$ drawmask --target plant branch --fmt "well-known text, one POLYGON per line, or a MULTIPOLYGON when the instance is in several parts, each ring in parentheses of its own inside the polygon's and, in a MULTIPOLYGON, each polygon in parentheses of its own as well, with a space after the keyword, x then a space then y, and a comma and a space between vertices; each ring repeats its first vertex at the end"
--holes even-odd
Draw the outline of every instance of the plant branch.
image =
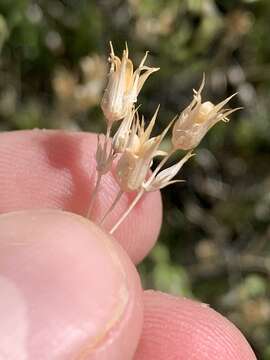
POLYGON ((120 189, 114 200, 111 206, 110 207, 105 213, 99 223, 99 225, 102 225, 103 224, 107 217, 112 211, 123 194, 123 191, 121 190, 120 189))
MULTIPOLYGON (((103 174, 98 171, 98 175, 94 190, 91 197, 89 206, 86 217, 89 218, 90 218, 94 202, 98 192, 103 174)), ((104 153, 107 154, 107 146, 110 135, 111 129, 111 125, 109 125, 107 126, 105 142, 105 147, 103 150, 104 153)))
POLYGON ((138 202, 141 198, 145 191, 143 188, 138 192, 138 193, 128 208, 120 218, 110 231, 110 232, 108 233, 113 234, 115 231, 119 226, 126 218, 138 202))
POLYGON ((98 171, 98 175, 94 190, 91 196, 90 202, 86 217, 90 219, 91 214, 95 198, 96 198, 100 185, 102 176, 98 171))

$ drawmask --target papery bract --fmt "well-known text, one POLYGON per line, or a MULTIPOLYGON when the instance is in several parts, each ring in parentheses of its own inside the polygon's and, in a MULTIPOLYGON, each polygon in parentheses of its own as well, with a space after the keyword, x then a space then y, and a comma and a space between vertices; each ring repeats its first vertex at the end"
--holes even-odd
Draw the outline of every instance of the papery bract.
POLYGON ((132 108, 143 85, 147 78, 154 72, 158 71, 160 68, 152 68, 144 65, 148 53, 145 54, 137 70, 133 71, 133 64, 128 55, 128 46, 123 52, 122 60, 114 54, 112 43, 110 43, 111 49, 110 60, 111 64, 108 83, 101 102, 101 107, 108 123, 110 125, 114 122, 124 118, 132 108))
POLYGON ((175 164, 157 173, 157 175, 152 178, 143 185, 144 188, 146 192, 155 191, 161 189, 171 184, 178 182, 182 182, 184 180, 172 180, 180 170, 185 163, 189 160, 189 158, 195 155, 192 151, 189 151, 182 159, 175 164))
POLYGON ((188 107, 182 112, 176 121, 173 128, 172 141, 173 147, 176 149, 187 150, 194 149, 200 142, 205 135, 217 122, 222 121, 226 122, 230 120, 226 117, 240 108, 226 110, 228 109, 223 109, 223 108, 235 94, 232 95, 216 105, 208 101, 202 103, 201 93, 205 84, 204 77, 202 83, 198 91, 194 91, 194 96, 192 101, 188 107))
POLYGON ((139 118, 133 125, 128 145, 118 162, 116 169, 116 178, 120 186, 123 191, 136 191, 140 189, 148 174, 152 161, 155 156, 160 155, 160 151, 158 149, 161 142, 168 130, 171 124, 158 136, 150 138, 150 135, 156 119, 158 109, 157 109, 147 128, 144 130, 144 121, 142 118, 140 122, 139 118))

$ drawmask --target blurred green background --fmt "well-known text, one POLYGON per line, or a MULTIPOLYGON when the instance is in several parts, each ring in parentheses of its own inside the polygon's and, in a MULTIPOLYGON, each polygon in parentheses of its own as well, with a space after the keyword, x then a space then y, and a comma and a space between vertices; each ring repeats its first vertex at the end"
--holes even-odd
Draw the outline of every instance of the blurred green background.
POLYGON ((77 129, 89 131, 100 131, 104 129, 99 103, 106 80, 108 48, 108 41, 112 39, 117 53, 121 54, 125 41, 128 42, 132 59, 137 65, 146 50, 150 50, 148 64, 162 68, 148 80, 139 98, 144 114, 149 117, 160 102, 161 107, 159 119, 160 129, 192 99, 192 88, 198 88, 204 71, 208 80, 204 93, 206 100, 217 102, 235 92, 239 92, 230 105, 245 108, 233 115, 229 125, 219 124, 207 136, 196 151, 197 156, 185 166, 181 176, 187 182, 169 187, 163 191, 164 219, 160 240, 147 259, 140 266, 145 287, 151 287, 175 294, 193 297, 210 304, 240 327, 252 345, 259 359, 270 360, 270 229, 269 225, 270 209, 270 93, 270 1, 266 0, 159 0, 101 0, 97 1, 83 0, 0 0, 0 131, 38 127, 77 129))

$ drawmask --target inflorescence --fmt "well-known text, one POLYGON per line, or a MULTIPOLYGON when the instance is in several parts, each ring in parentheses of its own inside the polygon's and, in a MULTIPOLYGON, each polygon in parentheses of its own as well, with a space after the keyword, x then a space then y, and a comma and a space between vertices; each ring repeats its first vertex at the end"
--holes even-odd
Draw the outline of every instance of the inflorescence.
POLYGON ((109 58, 110 68, 108 76, 108 83, 101 102, 101 106, 107 123, 107 130, 103 141, 99 134, 96 155, 96 161, 97 179, 94 191, 92 195, 87 216, 90 217, 94 201, 99 189, 102 176, 111 170, 113 161, 116 161, 115 177, 119 187, 119 191, 111 206, 106 212, 99 224, 103 223, 124 192, 136 192, 136 196, 126 211, 109 232, 113 233, 126 217, 145 193, 158 190, 181 180, 173 180, 186 161, 194 155, 193 151, 211 128, 220 121, 229 122, 228 116, 240 108, 230 109, 223 108, 235 94, 215 105, 211 102, 202 100, 202 93, 205 83, 205 75, 198 90, 193 90, 193 98, 190 104, 177 116, 170 122, 159 136, 150 137, 157 118, 159 106, 146 127, 144 117, 139 114, 138 107, 136 109, 137 98, 142 88, 144 83, 151 74, 159 70, 145 65, 148 53, 144 56, 135 72, 133 64, 129 57, 127 44, 121 59, 115 55, 112 43, 110 43, 111 52, 109 58), (164 169, 167 161, 178 150, 188 151, 177 163, 164 169), (172 127, 171 146, 168 152, 160 150, 162 140, 172 127), (163 158, 152 173, 149 171, 156 156, 163 158), (113 124, 117 122, 120 124, 112 139, 110 139, 113 124))

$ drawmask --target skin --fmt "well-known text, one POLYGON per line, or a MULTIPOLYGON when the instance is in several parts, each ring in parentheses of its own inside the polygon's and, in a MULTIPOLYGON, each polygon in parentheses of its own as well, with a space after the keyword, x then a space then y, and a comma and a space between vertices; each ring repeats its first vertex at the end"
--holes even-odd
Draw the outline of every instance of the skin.
MULTIPOLYGON (((84 359, 99 360, 150 360, 252 360, 257 359, 245 338, 233 324, 205 304, 153 291, 143 291, 134 265, 145 257, 156 241, 161 224, 162 210, 160 194, 156 192, 146 195, 112 237, 95 224, 108 207, 117 191, 117 185, 110 173, 104 177, 100 193, 95 204, 92 223, 84 218, 94 184, 95 165, 94 156, 96 140, 95 135, 87 134, 35 130, 0 134, 0 223, 0 359, 11 360, 59 360, 65 359, 80 360, 84 359)), ((105 225, 108 230, 132 200, 132 195, 124 195, 105 225)))

